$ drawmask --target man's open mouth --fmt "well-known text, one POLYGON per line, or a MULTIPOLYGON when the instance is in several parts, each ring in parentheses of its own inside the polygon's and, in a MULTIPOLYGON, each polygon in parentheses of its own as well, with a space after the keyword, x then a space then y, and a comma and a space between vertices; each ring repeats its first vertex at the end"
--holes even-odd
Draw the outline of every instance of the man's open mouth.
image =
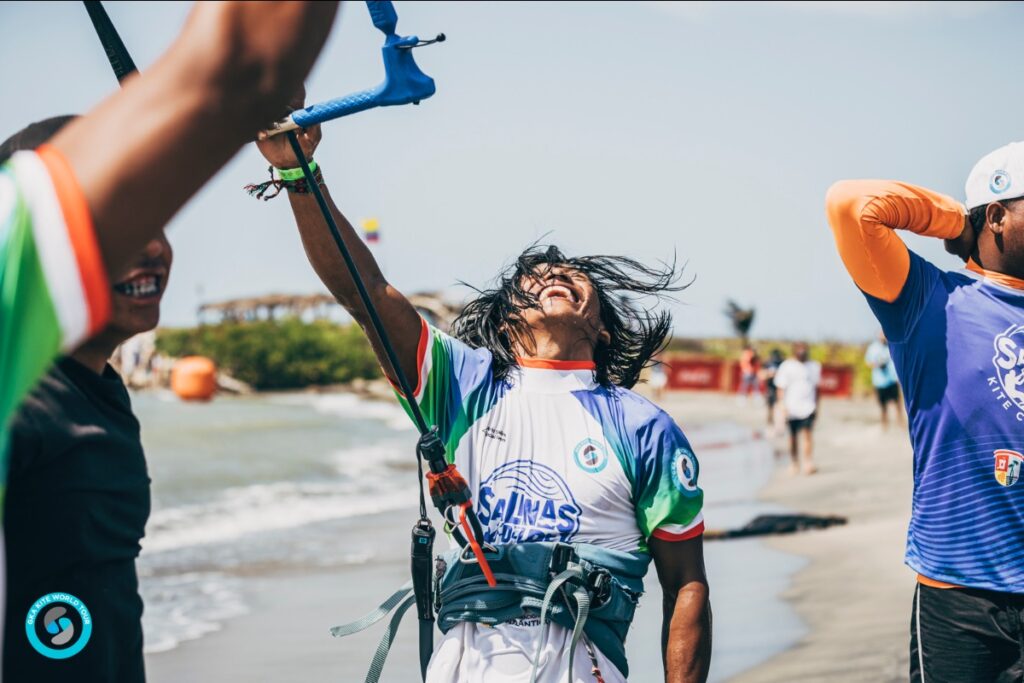
POLYGON ((131 298, 140 299, 149 298, 161 294, 162 276, 151 274, 145 274, 121 282, 114 285, 114 290, 120 294, 131 298))
POLYGON ((541 300, 552 298, 561 298, 578 304, 579 299, 578 295, 570 288, 563 285, 548 285, 542 289, 538 298, 541 300))

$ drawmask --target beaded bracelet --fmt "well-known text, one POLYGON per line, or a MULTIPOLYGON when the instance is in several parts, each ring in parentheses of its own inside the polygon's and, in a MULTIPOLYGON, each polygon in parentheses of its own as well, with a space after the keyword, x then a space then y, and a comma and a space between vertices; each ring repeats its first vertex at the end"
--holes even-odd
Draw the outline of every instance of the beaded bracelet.
MULTIPOLYGON (((289 193, 302 194, 309 194, 311 190, 301 168, 279 169, 269 165, 270 180, 257 184, 248 184, 244 188, 250 196, 266 201, 279 195, 282 189, 286 189, 289 193), (275 188, 273 193, 268 193, 271 187, 275 188)), ((323 185, 322 171, 314 160, 310 160, 309 164, 315 181, 319 185, 323 185)))

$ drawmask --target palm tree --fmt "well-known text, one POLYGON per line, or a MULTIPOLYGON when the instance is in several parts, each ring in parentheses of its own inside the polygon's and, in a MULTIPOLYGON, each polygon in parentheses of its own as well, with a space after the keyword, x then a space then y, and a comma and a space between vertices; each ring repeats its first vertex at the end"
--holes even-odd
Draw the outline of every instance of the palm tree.
POLYGON ((748 345, 748 336, 754 320, 755 314, 755 308, 745 309, 741 308, 739 304, 732 300, 728 300, 724 314, 729 318, 735 332, 741 339, 744 346, 748 345))

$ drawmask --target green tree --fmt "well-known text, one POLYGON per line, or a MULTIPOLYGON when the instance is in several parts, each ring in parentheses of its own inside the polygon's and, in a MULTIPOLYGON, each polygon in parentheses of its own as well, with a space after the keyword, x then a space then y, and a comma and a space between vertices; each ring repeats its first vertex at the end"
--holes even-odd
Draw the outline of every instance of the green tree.
POLYGON ((381 375, 375 358, 362 330, 355 324, 339 325, 326 321, 303 322, 295 317, 281 320, 242 322, 227 322, 193 328, 160 330, 157 337, 157 349, 170 356, 200 355, 209 357, 223 370, 258 389, 289 389, 349 382, 357 378, 370 379, 381 375))

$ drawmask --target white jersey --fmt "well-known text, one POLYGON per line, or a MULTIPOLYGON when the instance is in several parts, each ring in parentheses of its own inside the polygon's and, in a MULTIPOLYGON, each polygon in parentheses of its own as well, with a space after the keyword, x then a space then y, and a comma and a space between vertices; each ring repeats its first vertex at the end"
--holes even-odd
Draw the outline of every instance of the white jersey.
MULTIPOLYGON (((697 484, 698 463, 683 433, 668 415, 633 391, 596 384, 593 363, 522 360, 504 379, 494 379, 490 352, 472 348, 424 324, 419 349, 421 365, 415 394, 427 420, 437 426, 450 458, 469 483, 486 541, 498 544, 543 541, 584 542, 624 552, 645 552, 650 536, 672 541, 690 539, 703 533, 702 492, 697 484)), ((462 622, 445 634, 430 663, 429 682, 482 681, 489 683, 528 683, 535 649, 544 631, 535 619, 526 618, 493 627, 462 622)), ((565 681, 569 631, 552 623, 542 653, 541 682, 565 681)), ((582 643, 575 655, 576 680, 593 681, 590 660, 582 643)), ((596 653, 606 682, 625 681, 625 677, 600 653, 596 653)))

